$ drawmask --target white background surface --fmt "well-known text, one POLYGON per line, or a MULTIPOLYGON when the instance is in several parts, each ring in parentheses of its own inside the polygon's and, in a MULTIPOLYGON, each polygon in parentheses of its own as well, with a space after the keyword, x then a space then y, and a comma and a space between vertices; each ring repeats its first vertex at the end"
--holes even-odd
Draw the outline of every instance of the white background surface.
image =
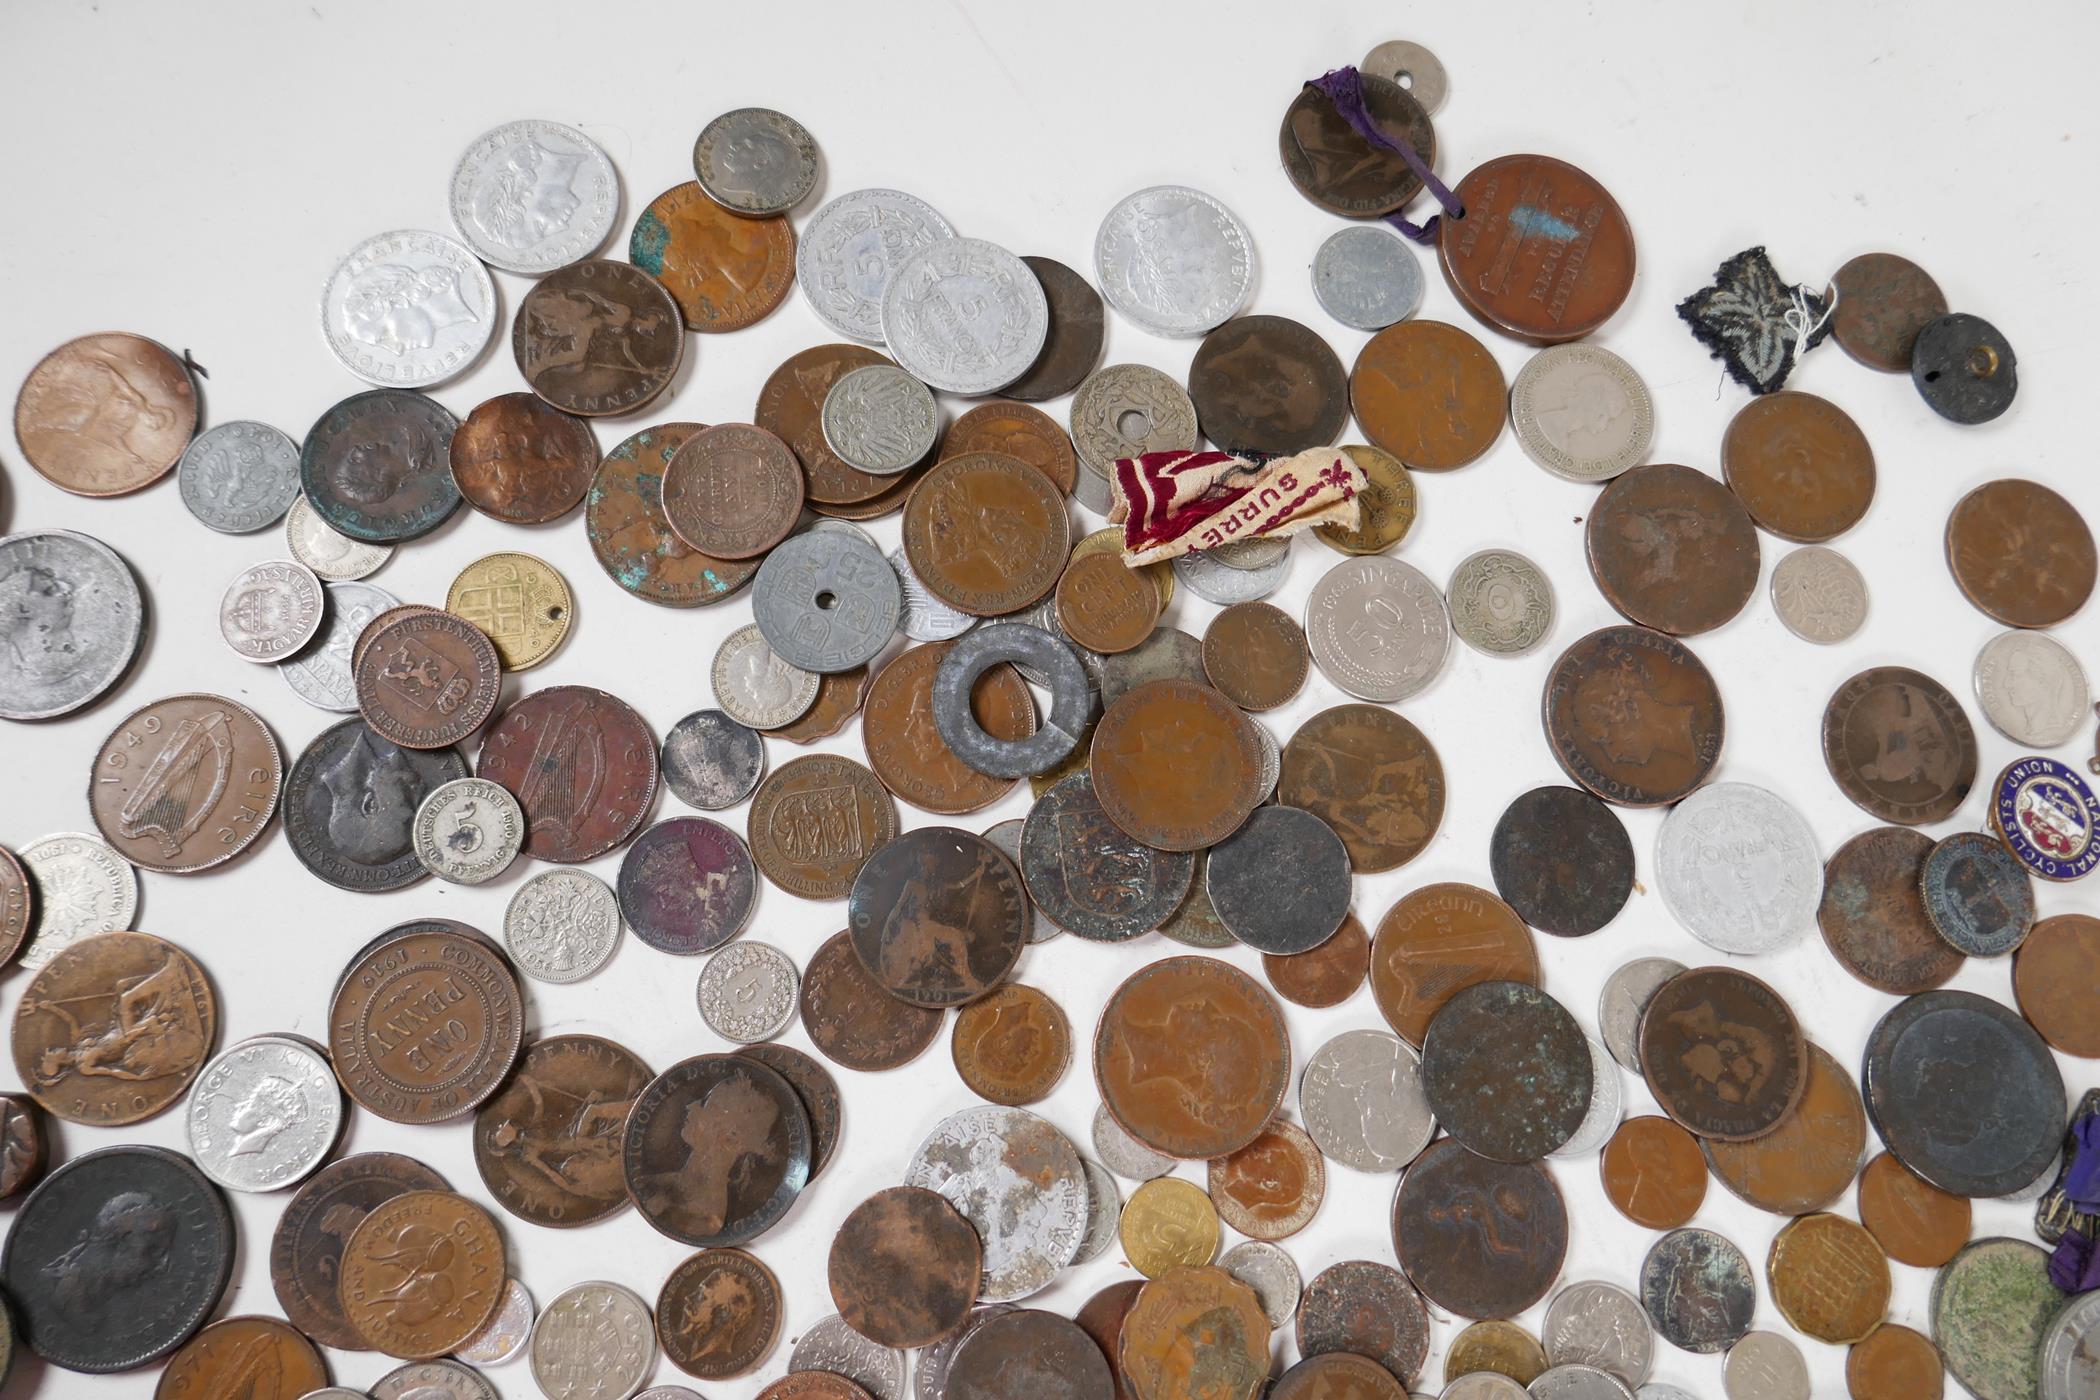
MULTIPOLYGON (((1932 416, 1907 382, 1819 349, 1792 381, 1850 410, 1876 449, 1881 490, 1865 522, 1836 543, 1868 576, 1873 617, 1852 643, 1819 651, 1784 632, 1762 592, 1735 622, 1692 643, 1723 688, 1730 732, 1716 777, 1767 784, 1807 814, 1826 853, 1873 822, 1839 795, 1819 757, 1820 712, 1844 678, 1875 663, 1920 666, 1968 700, 1971 659, 1996 628, 1959 596, 1939 546, 1948 507, 1976 483, 2010 473, 2045 479, 2100 521, 2091 442, 2093 160, 2086 78, 2100 15, 2091 5, 1819 4, 1528 6, 1210 3, 628 5, 11 4, 0 18, 0 113, 6 117, 9 219, 0 247, 0 387, 78 333, 125 328, 191 351, 207 369, 206 423, 257 417, 299 436, 330 403, 362 388, 327 353, 316 324, 317 291, 337 256, 369 233, 400 227, 447 229, 446 180, 459 151, 485 128, 526 115, 575 123, 610 151, 625 187, 621 222, 605 254, 622 258, 635 211, 690 174, 689 147, 705 120, 739 104, 777 105, 805 121, 825 153, 820 199, 869 184, 914 191, 965 232, 1088 270, 1099 217, 1131 189, 1173 180, 1216 193, 1253 228, 1262 268, 1250 309, 1301 317, 1351 362, 1365 338, 1321 315, 1308 290, 1311 252, 1340 223, 1299 198, 1278 169, 1276 127, 1299 82, 1397 36, 1428 43, 1452 74, 1437 128, 1446 178, 1509 150, 1541 150, 1582 164, 1614 191, 1634 226, 1642 271, 1629 301, 1597 338, 1640 368, 1656 397, 1655 458, 1717 470, 1721 431, 1744 400, 1672 312, 1723 257, 1762 241, 1786 276, 1819 285, 1848 256, 1882 248, 1916 258, 1961 309, 1995 320, 2020 354, 2020 401, 1993 426, 1961 429, 1932 416)), ((1505 435, 1485 459, 1454 475, 1418 476, 1423 516, 1399 553, 1440 581, 1466 553, 1493 544, 1523 549, 1556 581, 1562 612, 1549 642, 1523 660, 1490 660, 1460 646, 1439 682, 1403 707, 1441 749, 1451 801, 1435 845, 1409 868, 1359 881, 1355 909, 1371 927, 1402 892, 1444 878, 1488 884, 1487 837, 1506 802, 1532 785, 1565 781, 1542 740, 1538 698, 1551 658, 1586 630, 1615 621, 1582 564, 1580 523, 1596 493, 1546 475, 1505 435)), ((91 711, 41 726, 0 725, 0 842, 91 826, 82 794, 98 742, 132 707, 180 690, 217 690, 259 710, 291 759, 331 722, 218 640, 215 604, 239 567, 284 552, 281 533, 220 537, 183 511, 172 479, 127 500, 76 500, 42 482, 4 442, 2 524, 90 531, 130 559, 149 592, 153 629, 138 669, 91 711)), ((328 991, 345 958, 386 925, 441 914, 496 932, 527 862, 490 887, 353 896, 308 876, 275 830, 249 859, 202 878, 145 877, 139 925, 198 954, 219 988, 225 1041, 280 1028, 321 1035, 328 991)), ((464 511, 373 579, 408 602, 440 603, 457 570, 487 552, 522 548, 554 562, 576 591, 576 626, 565 648, 522 684, 594 683, 631 699, 659 733, 710 699, 706 669, 718 639, 750 618, 748 597, 690 614, 651 608, 613 586, 591 556, 579 516, 527 531, 464 511)), ((786 1329, 755 1377, 693 1386, 712 1399, 749 1396, 785 1369, 792 1339, 830 1309, 822 1262, 839 1221, 867 1194, 893 1182, 934 1120, 973 1101, 951 1069, 945 1039, 907 1069, 873 1077, 835 1068, 847 1104, 840 1156, 782 1226, 754 1246, 786 1288, 786 1329)), ((610 1034, 657 1066, 719 1048, 692 1003, 697 966, 628 941, 601 975, 573 987, 527 986, 534 1031, 610 1034)), ((749 419, 761 381, 795 349, 832 339, 797 295, 751 331, 692 338, 676 390, 638 415, 597 425, 602 448, 654 421, 749 419)), ((630 1214, 570 1234, 502 1220, 514 1267, 542 1304, 579 1279, 615 1278, 651 1299, 684 1250, 630 1214)), ((1611 928, 1578 943, 1539 938, 1545 985, 1594 1031, 1597 988, 1613 968, 1642 954, 1719 961, 1669 922, 1647 878, 1658 814, 1626 811, 1645 885, 1611 928)), ((1084 1144, 1096 1095, 1083 1053, 1107 992, 1137 965, 1178 949, 1156 938, 1111 948, 1065 938, 1029 951, 1018 973, 1065 1003, 1082 1055, 1041 1111, 1084 1144)), ((1852 981, 1808 929, 1792 949, 1747 962, 1789 997, 1814 1039, 1851 1067, 1890 998, 1852 981)), ((1393 1260, 1385 1219, 1395 1182, 1330 1166, 1327 1204, 1290 1248, 1306 1277, 1345 1257, 1393 1260)), ((1553 1164, 1575 1224, 1565 1277, 1633 1281, 1652 1236, 1608 1208, 1591 1157, 1553 1164)), ((481 1199, 466 1123, 408 1130, 357 1112, 343 1149, 407 1151, 481 1199)), ((242 1250, 222 1313, 277 1313, 266 1256, 283 1195, 237 1198, 242 1250)), ((1763 1290, 1762 1258, 1780 1222, 1713 1184, 1697 1222, 1734 1238, 1760 1272, 1759 1326, 1785 1328, 1763 1290)), ((750 933, 806 958, 844 913, 766 888, 750 933)), ((435 395, 456 413, 521 386, 503 328, 489 358, 435 395)), ((1382 1024, 1367 990, 1331 1012, 1287 1007, 1298 1064, 1333 1032, 1382 1024)), ((11 1394, 145 1396, 154 1377, 42 1374, 26 1357, 11 1394)), ((1184 377, 1195 343, 1152 339, 1112 315, 1106 361, 1137 360, 1184 377)), ((180 1112, 126 1130, 59 1129, 61 1156, 129 1140, 182 1146, 180 1112)), ((1034 1300, 1066 1314, 1130 1270, 1115 1250, 1034 1300)), ((1431 268, 1425 314, 1473 329, 1512 377, 1529 352, 1472 324, 1431 268)), ((1656 1377, 1718 1397, 1722 1365, 1657 1344, 1656 1377)), ((1892 1318, 1924 1331, 1930 1275, 1898 1265, 1892 1318)), ((1296 703, 1263 719, 1280 738, 1342 695, 1316 676, 1296 703)), ((1279 603, 1294 612, 1334 554, 1305 540, 1279 603)), ((1802 1339, 1821 1396, 1843 1394, 1843 1350, 1802 1339)), ((2009 964, 1972 961, 1951 984, 2010 1001, 2009 964)), ((1978 1203, 1976 1233, 2029 1234, 2030 1207, 1978 1203)), ((1986 780, 2016 754, 1970 703, 1986 780)), ((331 1355, 339 1382, 367 1386, 393 1364, 375 1355, 331 1355)), ((1433 1392, 1459 1319, 1438 1319, 1422 1389, 1433 1392)), ((1214 609, 1182 592, 1166 620, 1199 634, 1214 609)), ((2043 913, 2092 907, 2091 890, 2040 887, 2043 913)), ((489 1372, 506 1397, 537 1394, 523 1361, 489 1372)), ((2092 666, 2095 610, 2058 631, 2092 666)), ((1983 822, 1983 785, 1934 836, 1983 822)), ((2092 1062, 2064 1062, 2072 1098, 2096 1080, 2092 1062)), ((11 1015, 26 976, 0 973, 0 1014, 11 1015)), ((1026 786, 970 824, 1023 814, 1026 786)), ((1655 1111, 1642 1085, 1625 1078, 1628 1113, 1655 1111)), ((822 746, 862 757, 858 727, 822 746)), ((527 284, 498 273, 507 315, 527 284)), ((1786 546, 1764 537, 1766 575, 1786 546)))

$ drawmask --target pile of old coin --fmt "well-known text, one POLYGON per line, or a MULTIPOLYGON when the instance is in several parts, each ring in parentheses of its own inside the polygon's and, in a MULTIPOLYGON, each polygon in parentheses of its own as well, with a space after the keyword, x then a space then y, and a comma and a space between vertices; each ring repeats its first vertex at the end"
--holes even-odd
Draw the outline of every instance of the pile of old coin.
MULTIPOLYGON (((1773 573, 1771 606, 1802 639, 1842 643, 1864 619, 1865 582, 1830 543, 1863 518, 1876 487, 1868 436, 1834 403, 1795 391, 1750 400, 1718 446, 1723 475, 1648 461, 1651 394, 1632 365, 1587 342, 1632 287, 1631 226, 1601 183, 1550 156, 1498 156, 1445 189, 1431 179, 1444 71, 1418 44, 1368 54, 1347 102, 1311 84, 1288 101, 1279 140, 1288 181, 1348 224, 1312 260, 1320 305, 1372 338, 1348 370, 1316 329, 1243 309, 1256 263, 1248 225, 1198 189, 1144 188, 1103 218, 1093 274, 965 236, 910 193, 857 188, 790 224, 818 177, 811 133, 774 110, 729 111, 699 133, 689 181, 646 204, 621 261, 597 257, 621 202, 612 162, 580 131, 523 120, 476 139, 452 177, 452 235, 388 232, 358 244, 326 283, 323 330, 341 366, 371 383, 293 439, 252 421, 203 430, 186 362, 137 335, 87 335, 39 363, 17 398, 16 437, 36 471, 83 496, 135 492, 174 469, 191 515, 234 534, 285 522, 285 550, 228 585, 221 635, 331 719, 289 765, 254 711, 220 695, 180 694, 135 707, 88 762, 92 827, 0 852, 0 946, 28 972, 11 1033, 24 1095, 0 1098, 0 1196, 24 1192, 0 1252, 0 1369, 20 1343, 55 1367, 106 1373, 166 1360, 158 1395, 484 1400, 515 1357, 554 1400, 625 1400, 669 1366, 706 1381, 780 1367, 766 1400, 1397 1400, 1428 1386, 1433 1315, 1470 1320, 1441 1359, 1446 1400, 1683 1400, 1651 1375, 1656 1343, 1724 1357, 1728 1397, 1807 1397, 1798 1344, 1757 1322, 1757 1265, 1694 1221, 1710 1178, 1787 1223, 1764 1262, 1765 1290, 1792 1334, 1844 1347, 1858 1400, 1939 1395, 1943 1366, 1983 1398, 2100 1394, 2100 1292, 2064 1297, 2038 1244, 1971 1236, 1970 1199, 2040 1194, 2047 1241, 2100 1236, 2067 1152, 2063 1054, 2100 1057, 2100 919, 2037 916, 2032 882, 2086 874, 2100 805, 2074 768, 2038 751, 1994 778, 1989 831, 1928 837, 1977 784, 1977 742, 1961 700, 1931 676, 1893 665, 1863 670, 1831 696, 1821 739, 1830 779, 1878 823, 1830 855, 1782 797, 1713 775, 1726 732, 1721 692, 1688 643, 1753 603, 1763 534, 1801 544, 1773 573), (1625 620, 1569 644, 1550 669, 1542 725, 1567 777, 1512 801, 1491 832, 1489 884, 1427 883, 1367 925, 1352 912, 1353 877, 1407 865, 1439 834, 1448 780, 1430 737, 1393 708, 1437 679, 1457 638, 1490 658, 1530 652, 1554 631, 1555 585, 1512 549, 1474 552, 1443 586, 1392 554, 1416 521, 1416 479, 1481 459, 1505 429, 1548 472, 1601 487, 1584 527, 1595 586, 1625 620), (500 936, 431 916, 380 931, 333 977, 324 1044, 286 1032, 220 1047, 209 976, 179 944, 133 929, 140 871, 187 875, 241 856, 280 811, 293 854, 316 878, 353 892, 492 880, 526 857, 500 936), (577 684, 502 695, 563 642, 575 609, 567 581, 523 552, 468 563, 437 608, 361 581, 461 506, 525 526, 575 514, 614 585, 673 610, 752 597, 710 666, 714 701, 657 736, 627 699, 577 684), (1116 461, 1208 442, 1253 457, 1330 447, 1355 417, 1367 489, 1300 621, 1266 602, 1304 548, 1271 536, 1132 569, 1116 527, 1076 530, 1068 501, 1103 516, 1116 461), (1669 806, 1649 875, 1678 924, 1721 954, 1769 954, 1817 926, 1839 967, 1892 997, 1855 1080, 1758 976, 1646 957, 1613 973, 1591 1028, 1541 986, 1537 934, 1580 939, 1609 925, 1635 890, 1635 851, 1614 806, 1669 806), (824 1278, 835 1310, 779 1358, 783 1284, 749 1247, 789 1215, 832 1160, 846 1105, 829 1069, 900 1070, 943 1034, 977 1105, 948 1115, 837 1230, 824 1278), (658 955, 699 956, 698 1009, 719 1047, 663 1067, 593 1035, 526 1036, 525 983, 576 983, 607 963, 626 930, 658 955), (729 333, 768 316, 794 288, 839 336, 780 364, 745 422, 640 426, 601 456, 590 418, 637 414, 674 382, 689 332, 729 333), (1031 943, 1158 933, 1182 945, 1117 986, 1090 1037, 1099 1108, 1082 1142, 1031 1111, 1068 1073, 1080 1027, 1014 970, 1031 943), (649 1299, 613 1282, 576 1282, 535 1308, 491 1207, 533 1228, 582 1228, 628 1208, 692 1252, 649 1299), (1618 1212, 1654 1234, 1635 1278, 1560 1281, 1573 1223, 1549 1163, 1593 1155, 1618 1212), (1399 1177, 1387 1225, 1307 1282, 1280 1244, 1315 1216, 1329 1163, 1399 1177), (1510 385, 1472 331, 1414 316, 1426 295, 1417 253, 1383 225, 1429 184, 1448 206, 1435 251, 1453 300, 1490 331, 1542 347, 1510 385), (336 1153, 351 1107, 400 1124, 470 1123, 479 1200, 409 1156, 336 1153), (290 1191, 267 1247, 281 1318, 215 1315, 237 1248, 224 1191, 290 1191), (472 365, 496 329, 494 269, 531 279, 511 323, 520 390, 456 416, 421 391, 472 365), (46 1116, 113 1129, 180 1107, 191 1152, 113 1145, 45 1168, 46 1116), (802 957, 746 935, 761 888, 844 906, 844 929, 802 957), (1105 304, 1147 332, 1200 339, 1186 380, 1101 359, 1105 304), (1309 1050, 1299 1079, 1280 1001, 1334 1008, 1366 985, 1389 1030, 1350 1029, 1309 1050), (1066 1317, 1019 1303, 1116 1247, 1135 1271, 1066 1317), (1887 1320, 1893 1262, 1937 1271, 1929 1336, 1887 1320), (1254 716, 1292 701, 1315 672, 1345 696, 1280 741, 1254 716), (2010 957, 2016 1008, 1943 986, 1966 958, 2010 957), (1030 781, 1025 820, 904 827, 898 801, 951 823, 1030 781), (322 1347, 400 1359, 364 1392, 332 1386, 322 1347), (826 750, 770 767, 767 740, 829 740, 859 718, 866 763, 826 750), (1199 638, 1166 620, 1179 590, 1216 606, 1199 638), (901 511, 902 548, 886 554, 857 523, 901 511), (1627 1117, 1623 1067, 1662 1111, 1627 1117), (1266 981, 1202 950, 1255 950, 1266 981), (576 867, 620 851, 614 884, 576 867), (985 397, 951 423, 939 395, 985 397), (1069 395, 1068 428, 1032 405, 1069 395)), ((2095 542, 2072 506, 2041 484, 2008 478, 1970 492, 1947 521, 1948 567, 1975 606, 2010 628, 1976 658, 1976 700, 1992 727, 2036 751, 2071 742, 2090 699, 2077 660, 2047 634, 2093 591, 2095 542)), ((21 721, 76 711, 120 684, 140 643, 145 598, 124 559, 87 535, 46 529, 0 538, 0 716, 21 721)), ((1835 337, 1864 364, 1910 371, 1943 414, 1979 422, 2011 397, 2010 347, 1982 362, 1923 271, 1883 253, 1840 270, 1835 337)))

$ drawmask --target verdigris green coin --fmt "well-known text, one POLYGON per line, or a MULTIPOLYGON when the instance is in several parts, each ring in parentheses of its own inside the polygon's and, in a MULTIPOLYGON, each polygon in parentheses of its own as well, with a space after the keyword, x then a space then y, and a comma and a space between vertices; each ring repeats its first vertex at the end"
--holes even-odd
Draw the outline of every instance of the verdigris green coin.
POLYGON ((2047 1277, 2047 1254, 2034 1243, 1997 1236, 1972 1242, 1937 1272, 1931 1296, 1931 1332, 1950 1373, 1980 1400, 2032 1400, 2039 1395, 2039 1348, 2046 1328, 2065 1299, 2047 1277))

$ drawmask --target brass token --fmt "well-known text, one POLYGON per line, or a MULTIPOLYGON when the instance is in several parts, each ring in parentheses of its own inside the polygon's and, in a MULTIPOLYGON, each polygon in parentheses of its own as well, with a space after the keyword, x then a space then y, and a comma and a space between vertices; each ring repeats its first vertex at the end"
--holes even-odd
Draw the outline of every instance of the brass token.
POLYGON ((175 944, 138 932, 118 931, 85 937, 57 954, 27 983, 15 1012, 11 1039, 16 1072, 29 1093, 46 1111, 66 1121, 102 1127, 131 1125, 157 1114, 182 1097, 212 1051, 218 1027, 216 998, 201 966, 175 944))
POLYGON ((1797 1219, 1777 1233, 1767 1257, 1767 1282, 1774 1302, 1789 1323, 1804 1334, 1836 1345, 1862 1341, 1878 1327, 1886 1316, 1892 1285, 1887 1259, 1873 1237, 1855 1221, 1821 1212, 1797 1219))
POLYGON ((498 553, 473 562, 456 576, 447 592, 445 610, 468 621, 488 635, 505 670, 520 671, 536 666, 551 656, 569 633, 574 603, 563 576, 544 561, 523 553, 498 553))
POLYGON ((379 1203, 356 1227, 344 1246, 339 1283, 340 1301, 351 1326, 376 1349, 404 1360, 427 1360, 448 1354, 475 1336, 501 1306, 508 1286, 502 1237, 486 1211, 466 1198, 446 1191, 413 1191, 379 1203))
POLYGON ((1158 589, 1139 570, 1127 567, 1119 556, 1107 553, 1093 553, 1073 558, 1056 587, 1057 622, 1071 642, 1100 654, 1116 654, 1134 649, 1150 636, 1160 614, 1158 589))
POLYGON ((1021 1107, 1045 1099, 1063 1076, 1072 1059, 1072 1036, 1068 1018, 1057 1002, 1035 987, 1009 982, 983 998, 960 1009, 952 1031, 951 1053, 957 1072, 971 1090, 991 1103, 1021 1107))
POLYGON ((1203 658, 1206 674, 1213 686, 1242 709, 1257 712, 1275 709, 1295 697, 1303 687, 1309 673, 1310 655, 1305 635, 1297 622, 1279 608, 1265 602, 1251 601, 1229 606, 1212 619, 1203 637, 1203 658))
POLYGON ((1215 691, 1183 680, 1158 680, 1134 687, 1109 707, 1096 728, 1090 754, 1090 768, 1101 805, 1111 820, 1137 840, 1163 850, 1194 851, 1213 845, 1235 832, 1265 795, 1261 782, 1262 750, 1252 721, 1215 691))
POLYGON ((1965 1197, 1950 1194, 1916 1176, 1891 1154, 1883 1152, 1868 1163, 1858 1180, 1857 1206, 1860 1220, 1891 1259, 1919 1268, 1937 1268, 1947 1263, 1969 1242, 1972 1226, 1972 1203, 1965 1197))
POLYGON ((1209 1161, 1207 1181, 1208 1194, 1223 1222, 1252 1239, 1275 1241, 1295 1234, 1311 1221, 1324 1197, 1324 1158, 1305 1129, 1279 1118, 1271 1122, 1255 1140, 1232 1154, 1209 1161))
POLYGON ((1366 475, 1366 488, 1358 494, 1359 524, 1353 531, 1334 525, 1317 525, 1312 533, 1324 543, 1346 555, 1379 554, 1399 543, 1410 532, 1418 512, 1417 492, 1405 465, 1396 457, 1382 449, 1365 445, 1345 445, 1340 450, 1366 475))
POLYGON ((1209 1265, 1215 1256, 1222 1236, 1218 1214, 1209 1197, 1192 1183, 1174 1176, 1162 1176, 1141 1184, 1123 1207, 1118 1227, 1119 1239, 1132 1267, 1149 1279, 1161 1278, 1170 1268, 1209 1265))
POLYGON ((1452 1340, 1444 1358, 1444 1382, 1447 1387, 1460 1376, 1485 1371, 1507 1376, 1521 1386, 1527 1386, 1548 1368, 1548 1358, 1541 1343, 1517 1323, 1497 1319, 1471 1323, 1452 1340))
POLYGON ((1486 891, 1459 882, 1425 886, 1399 899, 1380 922, 1372 947, 1370 979, 1378 1008, 1393 1030, 1414 1046, 1420 1047, 1435 1014, 1452 995, 1476 983, 1509 980, 1537 986, 1539 967, 1531 932, 1507 904, 1486 891))

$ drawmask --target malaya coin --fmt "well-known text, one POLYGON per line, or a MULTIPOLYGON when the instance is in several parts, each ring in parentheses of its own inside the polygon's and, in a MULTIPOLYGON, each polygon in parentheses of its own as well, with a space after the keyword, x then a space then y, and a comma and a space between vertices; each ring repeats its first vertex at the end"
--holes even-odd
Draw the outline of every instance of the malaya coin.
POLYGON ((1392 703, 1407 699, 1429 685, 1443 668, 1449 652, 1451 629, 1443 594, 1414 566, 1387 557, 1366 557, 1339 562, 1314 586, 1306 605, 1306 634, 1313 658, 1324 675, 1347 693, 1365 700, 1392 703))

